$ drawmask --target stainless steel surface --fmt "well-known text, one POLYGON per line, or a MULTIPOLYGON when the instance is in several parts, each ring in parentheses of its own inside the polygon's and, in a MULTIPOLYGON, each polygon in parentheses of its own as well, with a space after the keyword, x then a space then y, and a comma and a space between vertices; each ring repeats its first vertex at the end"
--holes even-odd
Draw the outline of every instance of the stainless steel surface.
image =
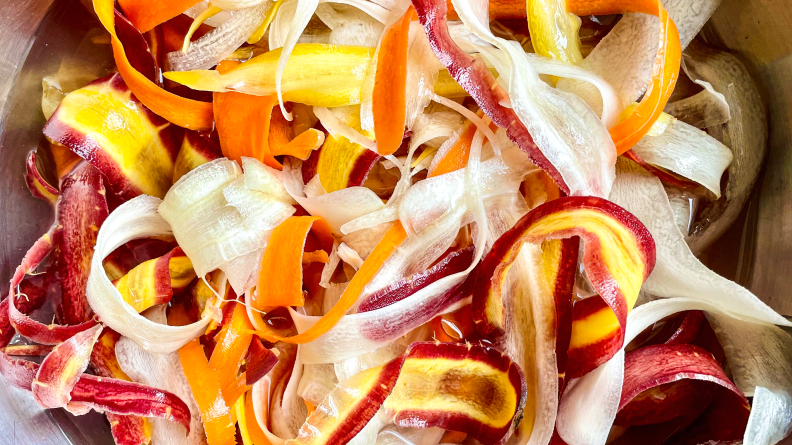
MULTIPOLYGON (((7 0, 0 2, 0 107, 2 114, 0 120, 0 259, 0 291, 7 294, 10 275, 32 242, 48 229, 53 220, 52 209, 44 202, 31 197, 25 186, 22 170, 26 154, 38 146, 41 136, 41 128, 45 121, 40 109, 42 76, 56 72, 64 55, 74 51, 86 32, 97 25, 95 20, 77 0, 7 0)), ((0 378, 0 445, 42 444, 46 445, 79 444, 113 444, 105 417, 95 413, 76 418, 60 410, 43 411, 29 395, 9 386, 0 378)))
MULTIPOLYGON (((786 290, 792 288, 792 151, 788 148, 792 135, 792 35, 788 25, 792 19, 792 3, 787 0, 724 0, 710 25, 728 47, 738 51, 755 65, 767 91, 771 115, 771 136, 769 160, 765 173, 748 209, 729 232, 706 254, 715 270, 744 284, 784 315, 792 316, 792 299, 786 290)), ((10 274, 29 246, 52 223, 52 212, 48 205, 31 197, 24 184, 23 167, 25 154, 38 146, 44 119, 40 110, 41 78, 56 71, 64 54, 70 54, 95 23, 78 0, 2 0, 0 5, 0 186, 0 289, 5 295, 10 274)), ((29 395, 11 388, 0 377, 0 445, 23 444, 111 444, 108 425, 103 416, 96 414, 75 418, 60 410, 42 411, 29 395)))

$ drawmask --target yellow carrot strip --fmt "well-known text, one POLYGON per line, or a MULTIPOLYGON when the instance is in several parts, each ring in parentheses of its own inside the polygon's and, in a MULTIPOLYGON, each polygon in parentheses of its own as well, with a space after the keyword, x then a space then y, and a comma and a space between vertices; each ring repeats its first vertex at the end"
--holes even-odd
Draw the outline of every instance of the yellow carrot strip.
POLYGON ((583 58, 581 54, 578 33, 580 25, 580 19, 566 10, 566 0, 527 0, 526 5, 529 30, 533 47, 537 54, 575 64, 579 63, 583 58))
POLYGON ((244 445, 255 445, 249 433, 247 422, 246 409, 246 404, 245 397, 241 397, 234 403, 234 410, 238 425, 241 438, 244 445))
POLYGON ((259 42, 264 35, 284 1, 285 0, 277 0, 268 12, 266 17, 264 21, 256 31, 248 38, 247 43, 250 44, 255 44, 259 42))
POLYGON ((372 98, 374 127, 379 155, 391 155, 400 147, 404 134, 406 103, 405 91, 406 85, 409 30, 410 22, 415 15, 415 9, 411 6, 405 13, 402 18, 390 26, 383 34, 378 53, 373 94, 372 98))
MULTIPOLYGON (((374 52, 374 48, 356 46, 309 43, 296 44, 283 73, 282 89, 285 101, 301 103, 314 106, 335 107, 360 103, 360 90, 363 80, 363 74, 371 61, 374 52)), ((278 61, 282 48, 278 48, 250 59, 231 71, 222 74, 214 70, 200 70, 164 73, 164 77, 197 90, 220 92, 234 91, 254 95, 264 96, 276 93, 275 82, 278 61)))
POLYGON ((189 49, 192 37, 197 30, 205 21, 221 12, 222 10, 221 8, 214 6, 210 3, 207 9, 195 18, 184 38, 184 42, 182 48, 182 52, 187 52, 189 49))
POLYGON ((328 331, 337 323, 356 302, 366 286, 379 271, 384 263, 407 238, 407 234, 401 223, 396 221, 377 245, 374 250, 366 259, 361 267, 355 274, 337 303, 323 316, 318 320, 316 324, 303 333, 290 337, 281 337, 264 326, 264 330, 256 331, 258 335, 269 341, 283 341, 289 343, 300 344, 309 342, 314 340, 328 331))
MULTIPOLYGON (((115 31, 114 0, 94 0, 93 3, 96 14, 106 30, 110 33, 114 57, 118 70, 127 85, 132 91, 137 99, 153 112, 176 125, 198 131, 210 131, 213 126, 212 104, 189 99, 170 93, 156 85, 132 66, 127 57, 124 48, 115 31)), ((152 3, 153 7, 158 6, 188 4, 176 14, 180 13, 197 2, 190 0, 186 2, 167 2, 161 1, 152 3)), ((149 5, 142 0, 130 0, 130 4, 149 5)))

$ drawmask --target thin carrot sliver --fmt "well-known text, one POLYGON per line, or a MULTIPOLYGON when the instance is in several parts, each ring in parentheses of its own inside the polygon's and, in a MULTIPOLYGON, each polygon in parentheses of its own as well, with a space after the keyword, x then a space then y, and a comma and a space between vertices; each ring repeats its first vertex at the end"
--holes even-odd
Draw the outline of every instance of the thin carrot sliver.
MULTIPOLYGON (((217 337, 217 342, 209 362, 209 366, 214 369, 219 377, 219 387, 224 388, 230 387, 236 381, 241 362, 246 353, 252 337, 250 333, 253 327, 248 318, 244 304, 236 303, 230 322, 224 325, 217 337)), ((226 399, 228 407, 236 400, 226 399)))
MULTIPOLYGON (((248 391, 245 396, 245 424, 248 434, 254 445, 272 445, 259 425, 254 412, 252 391, 248 391)), ((240 422, 240 428, 242 425, 240 422)))
POLYGON ((152 82, 132 66, 127 57, 123 46, 118 38, 115 29, 114 0, 94 0, 93 3, 96 14, 105 28, 111 35, 114 58, 119 72, 127 85, 135 96, 139 100, 154 113, 176 125, 198 131, 210 131, 213 127, 213 108, 211 103, 204 102, 188 99, 171 93, 161 88, 152 82))
POLYGON ((316 339, 331 329, 346 313, 356 302, 366 286, 379 271, 384 263, 407 238, 407 234, 401 223, 397 221, 391 227, 377 245, 373 251, 366 259, 361 267, 355 274, 337 303, 323 316, 318 320, 316 324, 303 333, 290 337, 281 337, 266 328, 255 332, 268 341, 283 341, 289 343, 300 344, 307 343, 316 339))
POLYGON ((629 116, 609 130, 619 155, 628 151, 645 136, 660 116, 672 93, 679 75, 681 59, 681 44, 677 27, 659 0, 568 0, 567 6, 571 13, 578 15, 597 15, 619 13, 630 11, 657 15, 660 19, 660 43, 652 72, 652 83, 644 98, 629 116))
POLYGON ((152 29, 156 26, 181 14, 199 2, 201 0, 169 0, 165 1, 159 0, 118 0, 118 3, 125 15, 140 32, 144 33, 152 29))
MULTIPOLYGON (((427 177, 433 177, 459 170, 466 167, 469 157, 471 147, 477 128, 472 122, 468 121, 462 133, 452 147, 445 153, 436 166, 427 177)), ((488 127, 494 131, 497 130, 497 125, 491 122, 488 127)), ((477 114, 482 117, 484 113, 480 111, 477 114)))
MULTIPOLYGON (((241 162, 241 157, 252 157, 273 168, 282 169, 282 165, 274 157, 269 148, 269 134, 273 108, 277 103, 276 95, 264 96, 257 96, 234 92, 213 93, 214 102, 213 111, 222 152, 225 157, 241 162)), ((238 61, 225 60, 217 66, 217 72, 225 73, 240 65, 238 61)))
POLYGON ((190 386, 194 399, 200 410, 201 417, 209 445, 229 445, 236 444, 235 435, 236 430, 231 415, 231 410, 226 404, 222 391, 217 379, 217 374, 209 365, 205 355, 203 347, 198 339, 194 339, 178 350, 181 364, 186 378, 190 386))
POLYGON ((379 47, 372 100, 374 127, 378 153, 383 156, 392 154, 400 147, 404 134, 406 110, 406 100, 405 91, 406 85, 409 30, 410 22, 415 15, 414 9, 411 5, 402 18, 385 30, 379 47))
POLYGON ((316 129, 308 129, 293 139, 280 149, 273 149, 273 155, 289 155, 304 160, 308 159, 312 152, 321 146, 325 139, 324 133, 316 129))
POLYGON ((305 243, 309 232, 314 228, 321 238, 322 243, 328 250, 332 248, 332 236, 326 222, 320 217, 301 216, 289 218, 273 230, 269 243, 262 258, 262 264, 256 293, 253 299, 253 307, 261 310, 272 307, 304 306, 304 295, 302 290, 303 280, 303 263, 305 243))
POLYGON ((448 173, 464 168, 467 164, 471 145, 477 129, 477 127, 468 121, 465 128, 462 133, 454 144, 438 163, 436 167, 427 177, 435 177, 443 174, 448 173))

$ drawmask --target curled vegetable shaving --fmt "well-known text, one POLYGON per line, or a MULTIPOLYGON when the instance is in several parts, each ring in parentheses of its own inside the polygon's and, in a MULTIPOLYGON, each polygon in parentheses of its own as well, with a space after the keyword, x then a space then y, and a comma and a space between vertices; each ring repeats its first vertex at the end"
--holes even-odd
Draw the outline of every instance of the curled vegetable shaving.
MULTIPOLYGON (((86 414, 88 409, 94 409, 108 413, 160 418, 175 421, 189 429, 189 410, 181 399, 171 393, 143 385, 110 378, 104 378, 86 374, 81 374, 69 393, 70 405, 77 415, 86 414)), ((0 353, 0 372, 11 384, 20 389, 30 391, 40 369, 41 365, 28 361, 12 359, 4 353, 0 353)))
POLYGON ((26 162, 26 171, 25 178, 28 188, 32 195, 53 205, 57 202, 59 192, 57 188, 50 184, 48 182, 42 175, 37 166, 37 156, 35 151, 31 151, 28 155, 26 162))
POLYGON ((346 313, 356 302, 366 286, 379 271, 385 262, 393 253, 407 238, 407 234, 400 222, 395 222, 379 242, 374 250, 367 258, 344 291, 337 303, 309 329, 302 333, 291 337, 280 337, 270 330, 256 331, 260 336, 269 341, 277 340, 297 344, 310 342, 330 330, 346 313))
MULTIPOLYGON (((284 100, 318 106, 333 107, 359 103, 360 90, 363 80, 362 76, 372 58, 374 50, 370 48, 352 46, 306 43, 295 46, 284 72, 284 80, 280 85, 284 100)), ((276 72, 282 48, 255 57, 224 74, 213 70, 205 71, 168 72, 163 75, 167 78, 197 90, 220 92, 234 91, 259 96, 276 94, 276 72)))
POLYGON ((153 112, 170 122, 178 126, 198 131, 207 131, 212 129, 212 104, 184 98, 168 92, 158 86, 134 68, 128 58, 123 46, 115 31, 114 0, 94 0, 93 5, 96 13, 106 30, 110 33, 115 61, 121 76, 137 98, 153 112))
POLYGON ((567 11, 567 0, 538 0, 526 2, 527 17, 532 46, 537 54, 570 63, 575 64, 582 60, 578 35, 581 20, 567 11))
POLYGON ((121 295, 106 275, 102 266, 103 259, 119 246, 131 240, 143 237, 165 237, 172 236, 171 226, 156 212, 160 204, 160 199, 147 196, 141 196, 121 205, 106 220, 98 234, 96 248, 92 259, 86 294, 88 302, 93 310, 107 326, 136 342, 146 350, 162 353, 172 352, 203 333, 209 322, 207 317, 187 326, 171 326, 155 323, 138 314, 134 308, 124 301, 121 295))
POLYGON ((179 50, 168 53, 168 62, 172 71, 183 71, 195 69, 208 69, 220 63, 225 58, 229 56, 243 44, 260 25, 264 21, 271 4, 268 0, 268 2, 236 11, 231 18, 196 41, 191 43, 186 51, 179 50))
MULTIPOLYGON (((624 383, 616 423, 622 426, 671 423, 670 430, 686 443, 702 443, 709 440, 728 441, 741 439, 748 419, 750 407, 744 395, 728 378, 711 352, 691 344, 663 344, 643 347, 625 355, 624 383), (693 423, 700 415, 704 422, 713 411, 721 414, 712 420, 721 424, 715 429, 703 428, 700 421, 693 423)), ((640 427, 628 433, 640 433, 640 427)))
POLYGON ((252 301, 256 308, 261 309, 275 307, 304 306, 303 284, 303 263, 310 252, 304 252, 306 245, 306 239, 312 232, 319 242, 325 254, 329 254, 333 245, 333 239, 330 228, 321 217, 291 217, 279 225, 273 232, 263 256, 257 289, 256 293, 252 301))
POLYGON ((375 78, 372 100, 374 127, 377 142, 378 154, 385 156, 394 153, 400 146, 403 138, 405 122, 406 104, 405 90, 406 86, 409 33, 410 23, 414 15, 414 10, 411 6, 401 18, 385 30, 378 48, 375 78))
POLYGON ((445 17, 447 10, 446 3, 439 0, 415 0, 413 4, 437 57, 446 67, 454 79, 473 97, 484 112, 500 127, 506 129, 509 138, 531 157, 534 164, 547 171, 563 191, 568 193, 569 189, 558 171, 538 148, 526 128, 512 109, 501 105, 509 102, 509 96, 495 80, 482 59, 473 57, 467 54, 450 38, 445 17))
MULTIPOLYGON (((317 175, 325 191, 330 193, 351 187, 362 186, 371 169, 381 157, 377 152, 370 150, 364 146, 351 140, 340 134, 329 134, 322 146, 303 166, 303 177, 310 179, 317 175)), ((354 129, 362 131, 360 125, 358 107, 346 107, 326 112, 336 116, 340 122, 354 129)))
POLYGON ((50 408, 67 407, 71 398, 70 394, 81 375, 87 368, 93 347, 104 326, 96 325, 90 329, 80 332, 54 348, 52 352, 46 356, 40 367, 32 384, 32 392, 35 400, 43 407, 50 408))
POLYGON ((140 32, 145 33, 162 23, 181 14, 188 9, 201 1, 199 0, 171 0, 162 2, 158 1, 144 0, 119 0, 118 3, 125 15, 134 25, 140 32))
POLYGON ((621 13, 628 11, 657 15, 660 19, 660 44, 652 71, 652 84, 642 100, 629 116, 610 129, 619 156, 629 150, 648 133, 655 121, 659 118, 673 91, 678 77, 681 59, 681 46, 679 32, 674 22, 659 0, 644 0, 637 2, 623 2, 618 0, 599 2, 587 0, 571 0, 566 3, 570 11, 577 15, 599 15, 621 13))
POLYGON ((181 249, 177 247, 164 256, 144 262, 133 269, 126 275, 114 283, 125 301, 137 311, 141 312, 155 305, 168 303, 174 295, 188 286, 196 276, 191 262, 181 249))
MULTIPOLYGON (((282 167, 269 150, 268 142, 272 109, 276 102, 276 98, 272 95, 266 96, 257 96, 234 92, 214 93, 214 114, 223 155, 232 160, 241 161, 242 156, 256 159, 271 167, 279 169, 282 167), (250 124, 256 122, 255 126, 250 124)), ((218 72, 225 73, 234 66, 225 62, 218 66, 218 72)))
POLYGON ((89 270, 87 266, 91 260, 97 240, 97 228, 101 227, 108 216, 108 205, 102 176, 99 171, 88 164, 84 164, 63 182, 56 213, 56 218, 59 226, 57 241, 60 252, 60 257, 57 263, 61 279, 62 296, 60 308, 62 321, 68 324, 77 324, 88 321, 91 311, 85 296, 89 270))
MULTIPOLYGON (((583 260, 588 276, 606 304, 601 310, 594 313, 587 324, 572 325, 569 362, 566 373, 571 377, 582 375, 595 368, 612 356, 623 341, 627 315, 635 303, 641 286, 654 267, 655 255, 654 242, 645 227, 634 217, 623 209, 601 198, 568 197, 556 200, 538 207, 517 222, 513 228, 500 237, 482 263, 475 286, 473 301, 473 315, 478 330, 485 334, 502 332, 504 318, 501 291, 506 275, 524 242, 536 243, 549 239, 567 238, 573 235, 581 236, 587 247, 583 260), (617 348, 599 348, 603 337, 599 327, 613 325, 614 320, 619 331, 615 333, 617 348)), ((604 338, 609 344, 614 333, 609 328, 604 338)))
POLYGON ((375 415, 381 406, 386 414, 396 425, 422 428, 437 427, 464 432, 486 445, 504 443, 509 437, 515 421, 519 419, 526 400, 525 380, 522 371, 506 356, 494 349, 479 345, 423 342, 410 345, 406 352, 384 365, 363 371, 336 387, 308 418, 295 439, 289 440, 286 444, 347 444, 375 415))
POLYGON ((44 128, 44 133, 49 139, 67 147, 97 168, 105 177, 111 190, 125 200, 143 193, 162 198, 171 185, 177 153, 181 136, 168 122, 153 114, 138 101, 119 74, 111 74, 67 95, 44 128))
POLYGON ((187 379, 191 387, 193 396, 200 410, 203 423, 209 444, 216 445, 236 444, 235 437, 235 429, 230 409, 223 397, 223 393, 219 384, 217 372, 210 368, 200 341, 196 338, 179 349, 179 357, 187 379))

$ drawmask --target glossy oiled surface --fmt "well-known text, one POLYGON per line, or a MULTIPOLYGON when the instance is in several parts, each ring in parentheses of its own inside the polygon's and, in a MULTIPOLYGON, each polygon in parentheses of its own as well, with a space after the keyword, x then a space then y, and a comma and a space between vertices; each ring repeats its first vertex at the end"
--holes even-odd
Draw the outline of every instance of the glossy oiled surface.
MULTIPOLYGON (((729 48, 739 51, 748 61, 753 63, 766 90, 771 114, 770 152, 768 164, 744 224, 742 219, 710 253, 711 257, 730 257, 716 270, 735 277, 784 315, 792 316, 792 226, 792 111, 792 5, 789 0, 725 0, 708 27, 729 48)), ((44 120, 40 110, 41 77, 56 72, 63 56, 73 52, 83 37, 95 24, 79 0, 0 0, 0 284, 0 291, 7 292, 7 283, 11 272, 29 246, 52 223, 52 212, 48 205, 31 197, 24 186, 23 169, 25 153, 37 147, 44 120)), ((0 378, 0 445, 21 444, 112 444, 107 425, 97 413, 75 419, 61 410, 45 412, 38 408, 29 396, 9 387, 0 378)))

